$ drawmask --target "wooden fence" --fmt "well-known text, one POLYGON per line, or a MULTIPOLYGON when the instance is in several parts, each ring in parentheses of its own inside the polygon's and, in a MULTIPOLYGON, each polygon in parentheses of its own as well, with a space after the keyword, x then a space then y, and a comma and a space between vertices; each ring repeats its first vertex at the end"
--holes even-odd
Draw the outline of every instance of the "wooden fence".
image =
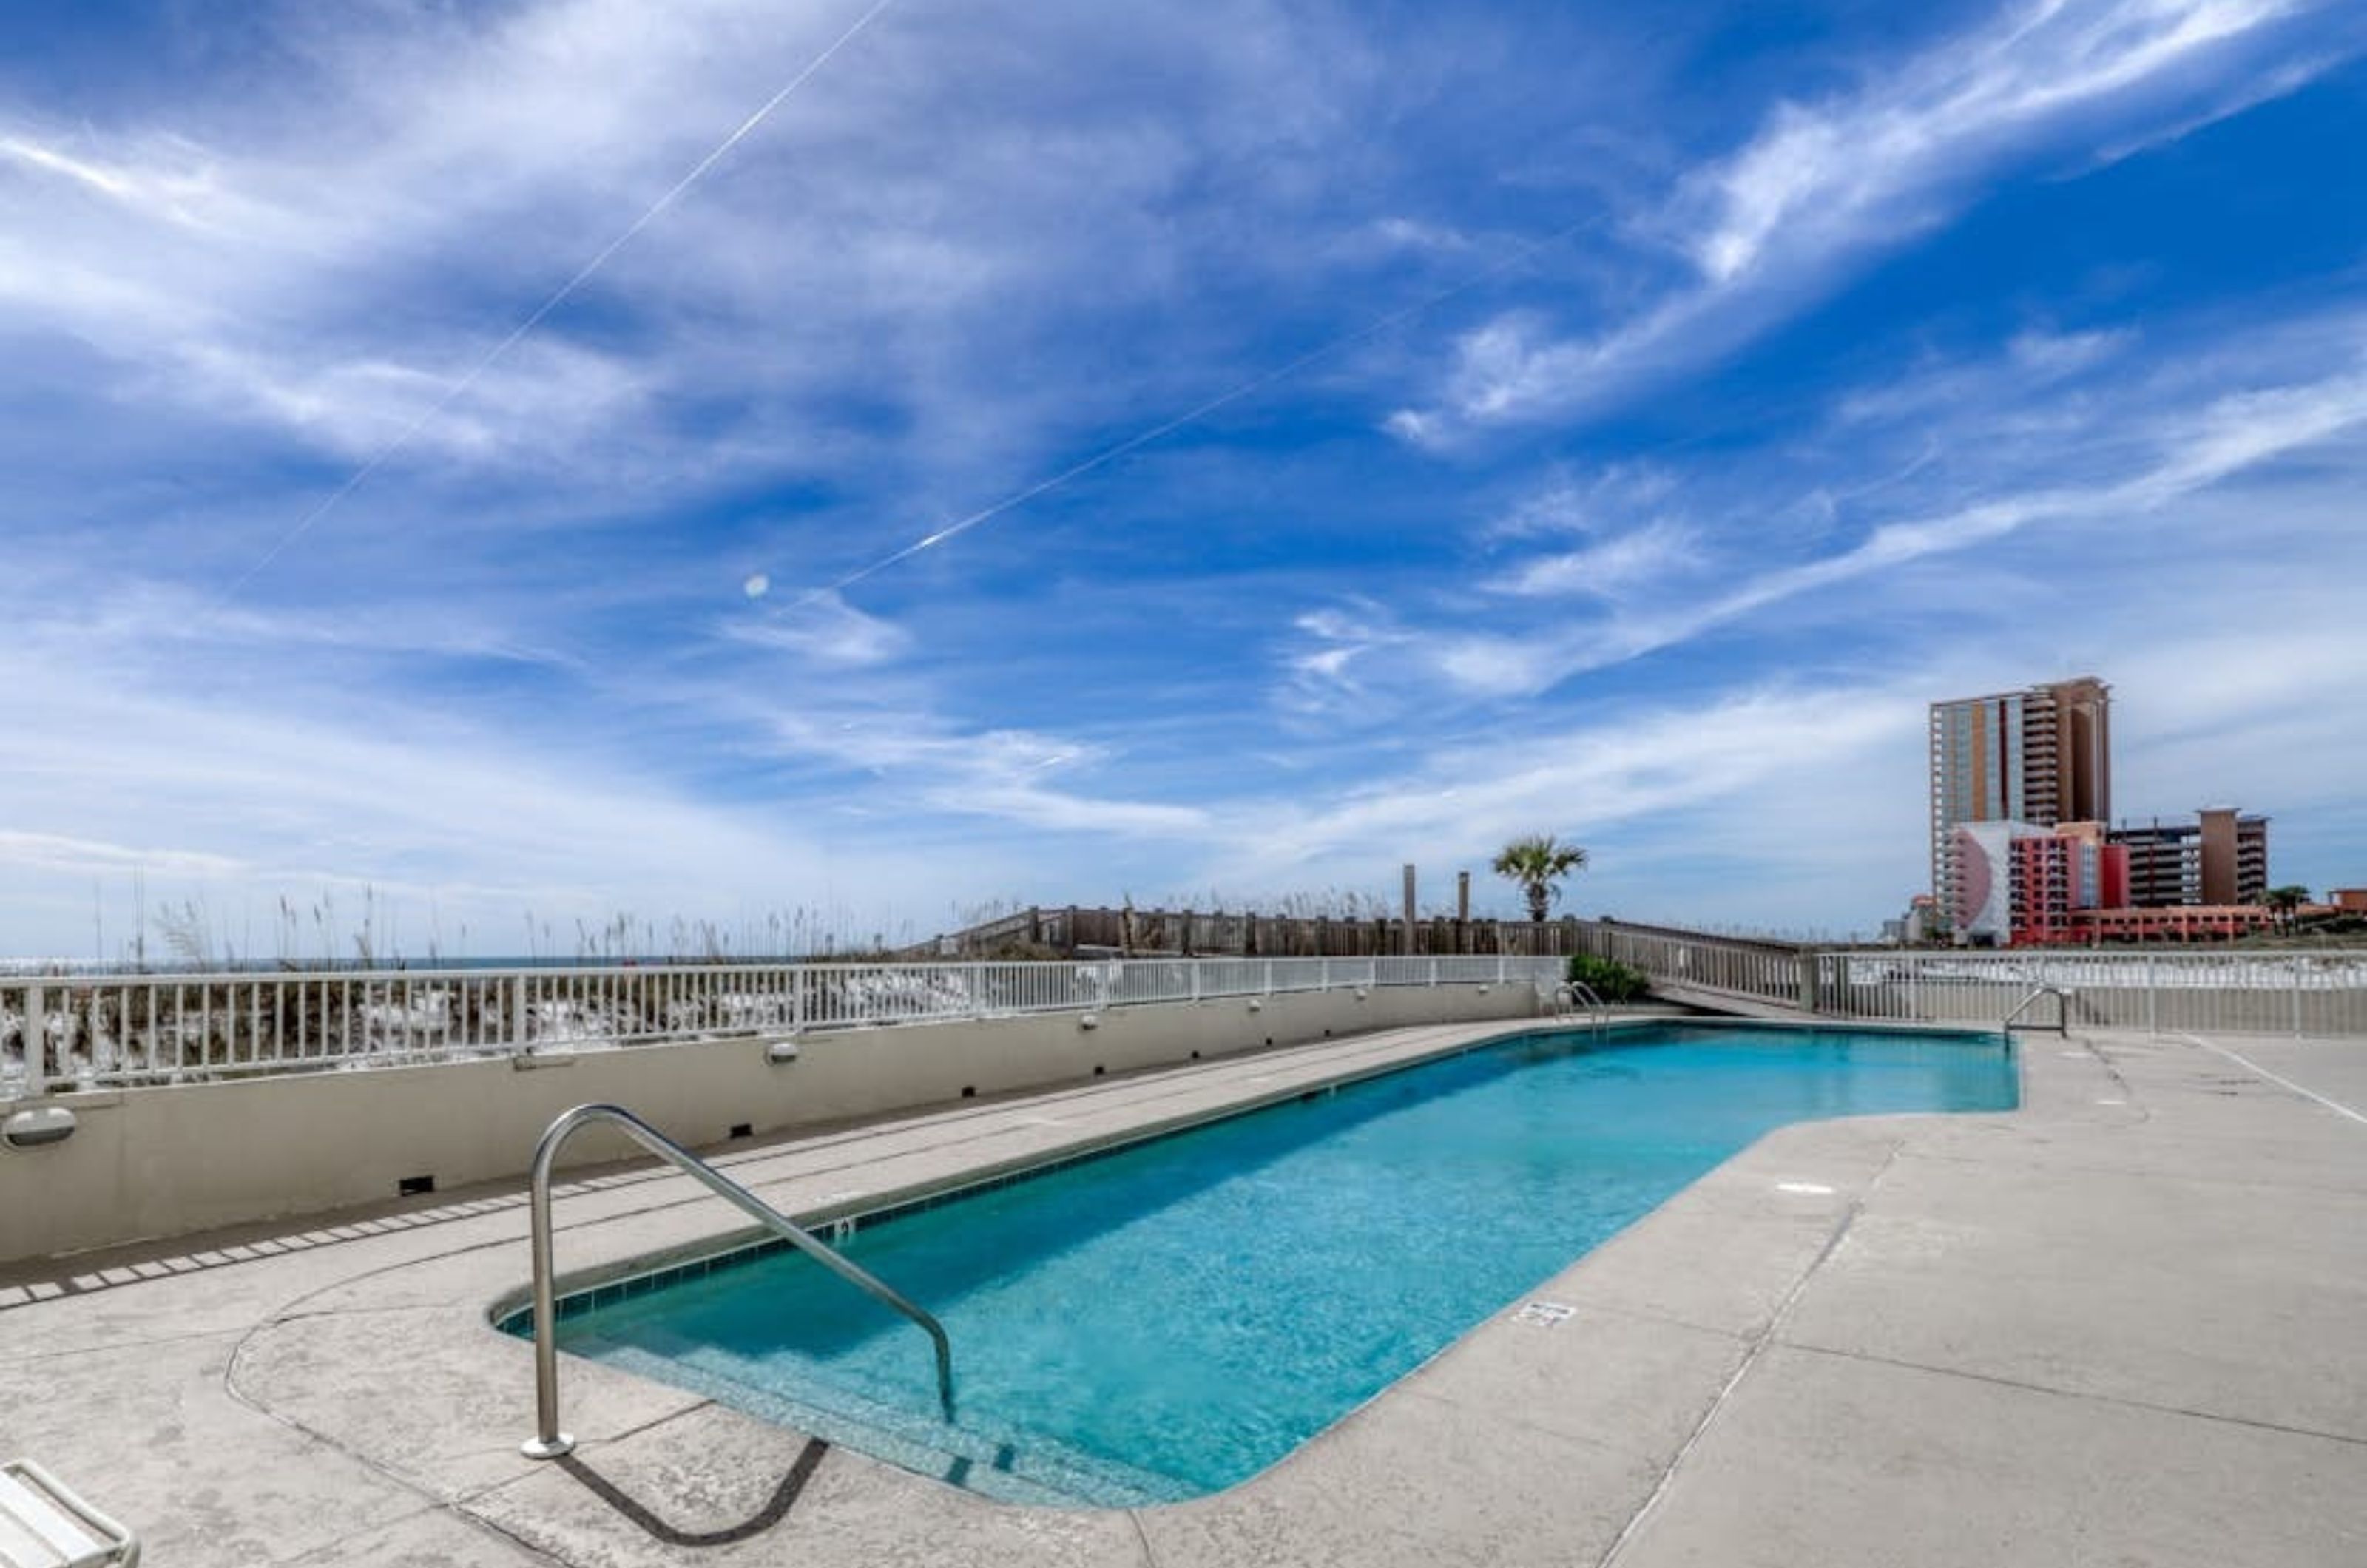
POLYGON ((1070 907, 1032 908, 940 937, 912 953, 942 958, 988 958, 1032 955, 1226 955, 1293 957, 1411 955, 1476 955, 1559 956, 1581 950, 1580 923, 1574 918, 1541 922, 1434 918, 1414 921, 1410 946, 1404 919, 1070 907))

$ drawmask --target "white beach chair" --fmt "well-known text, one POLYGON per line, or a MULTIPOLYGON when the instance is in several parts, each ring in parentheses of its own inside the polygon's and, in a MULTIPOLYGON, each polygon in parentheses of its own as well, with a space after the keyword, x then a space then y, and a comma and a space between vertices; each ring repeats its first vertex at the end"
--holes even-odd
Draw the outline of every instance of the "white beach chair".
POLYGON ((136 1568, 141 1553, 136 1534, 89 1505, 40 1467, 28 1461, 17 1460, 0 1466, 0 1564, 7 1568, 136 1568))

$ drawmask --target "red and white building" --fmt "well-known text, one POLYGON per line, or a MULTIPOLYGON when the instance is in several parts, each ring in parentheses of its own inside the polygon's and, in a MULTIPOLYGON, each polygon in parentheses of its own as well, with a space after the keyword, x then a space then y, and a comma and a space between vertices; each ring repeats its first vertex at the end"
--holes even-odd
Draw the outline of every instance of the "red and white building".
POLYGON ((2076 822, 2050 828, 2007 820, 1959 823, 1951 836, 1951 879, 1957 900, 1950 915, 1959 942, 1988 945, 2028 945, 2088 940, 2076 922, 2082 913, 2123 907, 2128 899, 2128 852, 2109 841, 2101 823, 2076 822))

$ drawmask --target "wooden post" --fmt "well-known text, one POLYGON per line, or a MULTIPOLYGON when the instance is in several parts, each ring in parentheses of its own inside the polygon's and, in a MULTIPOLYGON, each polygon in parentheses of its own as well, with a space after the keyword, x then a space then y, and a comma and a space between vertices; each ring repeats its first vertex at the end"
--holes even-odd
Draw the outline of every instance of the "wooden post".
POLYGON ((1403 910, 1404 929, 1401 951, 1409 956, 1416 952, 1414 925, 1416 917, 1416 887, 1417 876, 1415 864, 1410 863, 1403 865, 1403 910))

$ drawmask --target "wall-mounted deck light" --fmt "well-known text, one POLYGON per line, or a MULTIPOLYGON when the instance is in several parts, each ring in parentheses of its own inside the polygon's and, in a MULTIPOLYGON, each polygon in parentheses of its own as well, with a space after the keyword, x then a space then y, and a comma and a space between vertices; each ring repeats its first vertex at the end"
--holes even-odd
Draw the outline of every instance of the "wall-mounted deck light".
POLYGON ((1082 1030, 1093 1030, 1098 1028, 1102 1021, 1099 1014, 1095 1012, 1087 1012, 1080 1016, 1079 1026, 1082 1030))
POLYGON ((765 1059, 770 1065, 780 1066, 792 1064, 798 1060, 800 1053, 798 1042, 793 1038, 778 1040, 768 1043, 765 1052, 765 1059))
POLYGON ((11 1148, 27 1149, 60 1143, 72 1136, 77 1127, 77 1118, 65 1107, 52 1106, 17 1111, 0 1122, 0 1143, 11 1148))

